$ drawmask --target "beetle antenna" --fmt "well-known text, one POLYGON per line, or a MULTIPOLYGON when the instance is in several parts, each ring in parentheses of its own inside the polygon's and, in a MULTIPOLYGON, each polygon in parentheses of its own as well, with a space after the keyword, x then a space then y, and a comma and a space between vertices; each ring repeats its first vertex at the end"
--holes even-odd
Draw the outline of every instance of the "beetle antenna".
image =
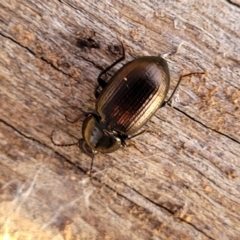
POLYGON ((192 72, 194 73, 190 73, 182 75, 181 75, 176 86, 168 100, 163 102, 162 106, 161 107, 165 106, 167 104, 171 101, 179 86, 183 78, 188 76, 195 75, 202 75, 206 73, 204 72, 192 72))
POLYGON ((93 164, 95 154, 94 156, 93 154, 92 158, 90 168, 87 173, 87 175, 88 173, 91 178, 93 164))
POLYGON ((77 145, 79 144, 79 141, 75 143, 65 144, 61 144, 55 143, 54 139, 53 141, 53 137, 54 129, 51 134, 51 141, 55 146, 66 147, 77 145))

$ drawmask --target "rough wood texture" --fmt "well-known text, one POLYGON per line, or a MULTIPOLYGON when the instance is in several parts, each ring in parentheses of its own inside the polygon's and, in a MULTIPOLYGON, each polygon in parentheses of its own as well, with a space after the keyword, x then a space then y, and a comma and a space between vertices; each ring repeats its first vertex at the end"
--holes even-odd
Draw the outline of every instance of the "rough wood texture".
POLYGON ((8 233, 14 239, 88 239, 240 239, 240 110, 239 106, 240 92, 240 23, 240 1, 208 0, 201 2, 193 0, 167 1, 77 1, 72 0, 56 1, 11 0, 0 2, 0 80, 1 84, 0 95, 0 239, 8 233), (134 140, 143 153, 134 148, 127 148, 108 155, 98 155, 94 162, 94 175, 91 180, 86 173, 92 161, 75 146, 64 148, 54 146, 51 142, 50 135, 53 129, 55 141, 62 143, 74 142, 81 137, 81 121, 75 124, 66 123, 64 114, 73 119, 84 111, 94 110, 94 89, 97 85, 96 79, 101 70, 119 57, 121 53, 118 36, 125 42, 127 56, 126 62, 138 56, 165 54, 171 71, 171 91, 181 74, 205 70, 205 77, 193 76, 184 79, 176 96, 173 107, 169 106, 159 110, 146 127, 157 132, 143 134, 134 140))

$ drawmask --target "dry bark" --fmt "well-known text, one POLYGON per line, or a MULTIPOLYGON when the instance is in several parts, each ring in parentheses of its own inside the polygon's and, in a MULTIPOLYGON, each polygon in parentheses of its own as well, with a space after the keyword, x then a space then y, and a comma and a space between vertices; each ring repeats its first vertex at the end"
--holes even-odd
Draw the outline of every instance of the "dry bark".
POLYGON ((240 231, 240 133, 240 110, 239 106, 240 92, 240 47, 239 32, 240 6, 238 1, 208 0, 201 2, 195 0, 165 1, 60 1, 36 1, 12 0, 0 2, 0 39, 1 43, 0 64, 0 150, 0 240, 6 232, 16 239, 149 239, 239 239, 240 231), (168 105, 158 111, 145 128, 157 132, 143 134, 134 140, 141 152, 134 148, 125 148, 108 155, 98 155, 94 161, 94 174, 91 179, 86 173, 92 160, 76 146, 64 148, 54 146, 49 138, 53 129, 55 141, 62 143, 76 142, 81 136, 81 121, 72 125, 65 120, 65 115, 73 119, 84 112, 94 109, 94 91, 98 74, 122 54, 118 38, 123 40, 127 54, 126 62, 136 57, 146 55, 165 55, 171 72, 171 93, 181 74, 205 70, 204 77, 194 76, 183 79, 172 107, 168 105))

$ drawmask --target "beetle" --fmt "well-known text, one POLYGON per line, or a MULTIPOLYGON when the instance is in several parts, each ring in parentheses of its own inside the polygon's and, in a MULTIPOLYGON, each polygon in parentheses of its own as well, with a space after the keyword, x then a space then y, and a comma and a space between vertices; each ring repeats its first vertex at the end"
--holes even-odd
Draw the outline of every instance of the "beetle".
POLYGON ((141 128, 154 114, 158 108, 162 105, 169 88, 169 84, 170 76, 168 66, 165 60, 160 57, 147 56, 138 58, 128 63, 118 70, 112 77, 109 82, 105 82, 101 76, 120 61, 126 57, 123 49, 123 57, 101 73, 98 79, 99 86, 95 92, 96 99, 96 113, 90 113, 83 122, 82 131, 84 141, 82 146, 85 152, 89 155, 96 154, 97 152, 104 153, 110 153, 115 151, 122 146, 126 146, 126 140, 138 132, 141 128), (100 86, 102 91, 98 92, 100 86))
MULTIPOLYGON (((100 73, 97 80, 99 85, 95 90, 96 104, 95 112, 87 113, 86 117, 83 122, 82 129, 82 134, 83 138, 78 141, 80 148, 88 155, 92 157, 92 161, 90 171, 92 168, 94 155, 98 153, 110 153, 115 151, 121 147, 127 145, 126 141, 144 132, 137 133, 142 127, 155 113, 158 109, 164 106, 171 100, 179 85, 183 77, 193 74, 204 74, 195 72, 181 76, 175 88, 167 101, 165 99, 169 89, 170 81, 170 75, 167 62, 161 56, 146 56, 137 58, 122 66, 111 78, 108 82, 103 79, 103 75, 107 74, 107 72, 120 62, 125 59, 125 50, 122 42, 122 57, 117 60, 112 64, 100 73)), ((53 144, 60 146, 69 146, 77 144, 55 144, 51 136, 53 144)))

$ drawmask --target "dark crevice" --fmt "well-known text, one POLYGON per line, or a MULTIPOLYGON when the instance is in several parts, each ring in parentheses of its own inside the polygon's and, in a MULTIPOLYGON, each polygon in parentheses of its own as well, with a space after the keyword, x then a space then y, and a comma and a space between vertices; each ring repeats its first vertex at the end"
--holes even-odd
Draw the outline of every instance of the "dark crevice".
POLYGON ((236 143, 240 144, 240 141, 239 141, 228 135, 219 131, 208 126, 196 119, 188 114, 182 110, 176 107, 170 105, 172 104, 168 103, 169 106, 180 112, 187 117, 193 121, 208 129, 209 129, 214 132, 219 134, 231 140, 236 143))
POLYGON ((74 6, 75 5, 68 3, 70 2, 61 1, 63 0, 58 0, 59 2, 71 7, 72 8, 75 10, 79 10, 78 11, 80 10, 74 6))
POLYGON ((227 0, 225 1, 232 5, 236 7, 240 8, 240 5, 231 1, 232 0, 227 0))
POLYGON ((68 74, 62 71, 55 66, 50 62, 43 57, 41 57, 39 58, 32 50, 25 46, 20 43, 11 37, 9 36, 7 36, 1 32, 0 31, 0 35, 4 37, 9 39, 18 45, 22 47, 32 54, 34 56, 40 59, 46 63, 50 65, 56 70, 61 72, 63 74, 71 78, 72 78, 71 75, 68 74))
MULTIPOLYGON (((126 184, 126 183, 123 182, 123 184, 129 188, 137 194, 141 196, 141 197, 145 199, 154 205, 160 208, 165 210, 172 215, 176 214, 175 213, 175 212, 168 209, 168 208, 161 205, 157 203, 156 203, 149 198, 145 196, 141 193, 135 189, 134 189, 126 184)), ((213 238, 212 237, 208 235, 200 229, 193 224, 187 221, 186 221, 182 218, 177 218, 179 219, 183 222, 191 226, 196 230, 201 233, 205 236, 209 238, 210 239, 215 239, 213 238)), ((130 201, 129 198, 128 201, 130 201)), ((136 204, 135 202, 134 204, 136 204)))
MULTIPOLYGON (((161 205, 156 203, 147 197, 143 195, 139 192, 126 184, 127 183, 122 182, 125 186, 129 188, 137 194, 151 203, 155 206, 156 206, 168 212, 169 214, 174 215, 174 212, 165 207, 161 205)), ((144 207, 140 205, 128 198, 124 195, 120 193, 110 186, 105 183, 101 183, 103 184, 109 189, 118 194, 118 196, 119 196, 128 201, 142 208, 144 207)), ((201 233, 205 236, 209 238, 210 239, 215 239, 208 235, 200 229, 198 228, 193 224, 184 220, 184 219, 181 218, 177 218, 179 219, 183 222, 191 226, 196 230, 201 233)), ((96 181, 100 182, 100 180, 98 180, 96 181)))
POLYGON ((152 203, 152 204, 161 208, 162 209, 163 209, 169 213, 169 214, 174 215, 175 212, 170 210, 166 207, 162 205, 156 203, 149 198, 145 196, 135 189, 128 185, 124 182, 122 182, 123 184, 139 195, 143 198, 147 200, 152 203))
MULTIPOLYGON (((66 76, 70 78, 74 78, 73 79, 75 78, 73 77, 69 74, 56 67, 56 66, 43 57, 38 57, 32 50, 25 46, 20 43, 11 37, 6 35, 1 32, 0 31, 0 35, 3 37, 7 38, 12 41, 18 45, 22 47, 32 54, 34 56, 48 64, 56 70, 60 72, 66 76)), ((85 58, 82 55, 81 58, 85 61, 90 63, 95 67, 102 71, 103 69, 103 67, 97 64, 90 60, 85 58)))

